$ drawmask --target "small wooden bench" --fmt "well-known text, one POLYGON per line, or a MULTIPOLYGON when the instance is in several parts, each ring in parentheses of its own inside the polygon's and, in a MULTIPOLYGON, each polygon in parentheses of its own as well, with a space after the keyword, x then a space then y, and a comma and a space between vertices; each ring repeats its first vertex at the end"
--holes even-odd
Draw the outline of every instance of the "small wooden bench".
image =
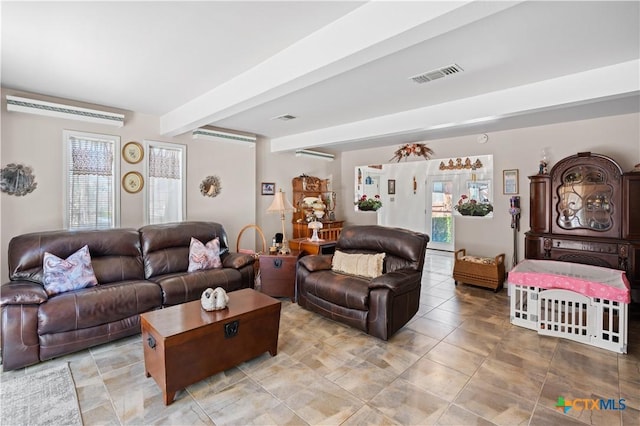
POLYGON ((455 251, 455 260, 453 272, 453 276, 456 285, 460 282, 462 283, 475 285, 492 289, 497 292, 503 287, 503 283, 505 279, 505 263, 504 265, 505 254, 501 253, 494 257, 486 257, 466 255, 466 249, 460 249, 455 251))

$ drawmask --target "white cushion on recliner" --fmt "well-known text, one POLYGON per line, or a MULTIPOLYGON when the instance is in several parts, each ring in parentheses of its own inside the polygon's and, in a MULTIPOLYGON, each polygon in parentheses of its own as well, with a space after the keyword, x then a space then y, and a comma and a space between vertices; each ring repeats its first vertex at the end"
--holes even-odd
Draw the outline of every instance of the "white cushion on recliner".
POLYGON ((338 272, 370 278, 375 278, 382 275, 383 267, 383 262, 385 257, 385 253, 371 254, 352 254, 336 251, 332 260, 332 270, 338 272))

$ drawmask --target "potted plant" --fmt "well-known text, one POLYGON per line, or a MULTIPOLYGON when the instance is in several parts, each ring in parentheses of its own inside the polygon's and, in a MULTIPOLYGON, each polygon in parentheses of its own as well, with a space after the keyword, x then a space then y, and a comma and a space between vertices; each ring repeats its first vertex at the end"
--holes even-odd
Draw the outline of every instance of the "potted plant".
POLYGON ((368 198, 367 195, 362 195, 362 197, 355 203, 360 211, 375 211, 379 209, 382 205, 379 195, 376 195, 372 198, 368 198))
POLYGON ((487 202, 479 203, 476 199, 471 199, 466 195, 462 195, 457 205, 454 206, 454 209, 464 216, 485 216, 493 211, 493 207, 491 203, 487 202))

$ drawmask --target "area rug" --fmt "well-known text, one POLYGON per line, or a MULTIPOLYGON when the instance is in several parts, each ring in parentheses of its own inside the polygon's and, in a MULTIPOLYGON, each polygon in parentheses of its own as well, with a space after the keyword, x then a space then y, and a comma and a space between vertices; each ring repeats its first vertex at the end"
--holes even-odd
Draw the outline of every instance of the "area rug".
POLYGON ((68 363, 7 380, 3 380, 0 384, 0 425, 83 425, 73 379, 68 363))

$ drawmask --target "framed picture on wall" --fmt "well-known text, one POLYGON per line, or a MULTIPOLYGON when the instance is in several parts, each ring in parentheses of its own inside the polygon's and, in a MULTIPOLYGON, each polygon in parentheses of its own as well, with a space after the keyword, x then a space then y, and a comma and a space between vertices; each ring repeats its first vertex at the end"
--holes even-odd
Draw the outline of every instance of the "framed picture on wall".
POLYGON ((388 194, 392 195, 395 194, 396 190, 396 183, 395 179, 389 179, 388 182, 388 194))
POLYGON ((261 194, 264 195, 274 195, 275 193, 275 183, 269 182, 263 182, 261 185, 261 194))
POLYGON ((508 195, 514 195, 519 193, 519 174, 518 169, 511 169, 507 170, 503 170, 503 194, 508 195))

